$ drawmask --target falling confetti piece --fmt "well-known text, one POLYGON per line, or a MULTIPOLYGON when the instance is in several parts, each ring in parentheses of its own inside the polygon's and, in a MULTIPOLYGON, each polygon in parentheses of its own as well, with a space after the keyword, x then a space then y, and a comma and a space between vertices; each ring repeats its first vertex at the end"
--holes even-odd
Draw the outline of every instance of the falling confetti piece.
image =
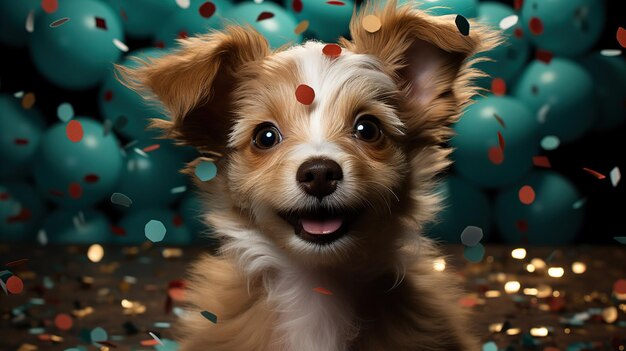
POLYGON ((187 189, 187 187, 185 186, 178 186, 180 187, 175 187, 170 190, 171 195, 172 194, 176 194, 185 192, 187 189))
POLYGON ((626 279, 619 279, 614 283, 613 287, 613 291, 617 294, 626 294, 626 279))
POLYGON ((342 49, 339 45, 335 44, 327 44, 323 47, 322 51, 324 55, 331 58, 335 58, 341 55, 342 51, 342 49))
POLYGON ((480 227, 472 226, 467 226, 461 234, 461 242, 466 246, 474 246, 478 244, 483 237, 483 231, 480 227))
POLYGON ((499 25, 502 30, 506 30, 512 27, 517 24, 519 19, 517 15, 510 15, 500 20, 499 25))
POLYGON ((92 342, 96 342, 97 343, 105 341, 108 339, 108 335, 106 331, 101 327, 96 327, 90 331, 89 335, 92 342))
POLYGON ((303 5, 302 1, 300 0, 293 0, 292 3, 292 8, 296 13, 300 13, 302 11, 303 5))
POLYGON ((377 16, 373 15, 368 15, 364 17, 362 21, 362 25, 365 30, 370 33, 374 33, 378 31, 379 31, 382 26, 382 24, 380 20, 377 16))
POLYGON ((258 16, 256 20, 258 22, 268 19, 273 18, 274 16, 274 14, 270 12, 264 11, 258 15, 258 16))
POLYGON ((73 108, 71 104, 65 102, 65 103, 60 104, 57 109, 57 116, 60 120, 64 122, 68 122, 70 120, 74 117, 74 112, 73 108))
POLYGON ((215 324, 217 323, 217 316, 214 314, 210 312, 205 310, 206 311, 202 311, 201 314, 203 317, 215 324))
POLYGON ((547 117, 550 110, 551 106, 550 104, 545 104, 539 108, 537 114, 537 121, 542 124, 546 122, 547 117))
POLYGON ((24 94, 24 92, 22 91, 17 91, 19 92, 15 92, 14 95, 15 98, 22 98, 24 94))
POLYGON ((209 1, 208 1, 204 3, 199 7, 199 12, 202 17, 205 18, 210 18, 215 13, 216 9, 216 8, 215 4, 209 1))
POLYGON ((112 41, 115 46, 120 50, 124 52, 128 52, 129 50, 128 46, 126 44, 119 40, 115 38, 112 41))
POLYGON ((503 119, 498 115, 494 113, 494 117, 497 121, 502 127, 502 128, 506 128, 506 125, 503 119))
POLYGON ((524 0, 514 0, 514 9, 517 11, 521 10, 521 9, 523 5, 524 0))
POLYGON ((72 199, 79 199, 82 197, 83 191, 82 186, 78 183, 74 182, 69 184, 68 189, 68 193, 72 199))
POLYGON ((490 162, 496 165, 501 165, 504 161, 504 155, 503 150, 499 147, 494 146, 488 149, 488 158, 490 162))
POLYGON ((49 27, 51 28, 55 28, 59 27, 64 24, 70 21, 70 18, 68 17, 64 17, 59 19, 54 21, 55 22, 50 23, 49 27))
POLYGON ((617 31, 616 36, 618 43, 624 48, 626 48, 626 29, 619 27, 617 31))
POLYGON ((617 49, 604 49, 600 51, 600 53, 602 56, 611 57, 620 56, 622 52, 621 50, 617 49))
POLYGON ((75 142, 79 142, 82 140, 84 133, 82 125, 79 121, 75 120, 72 120, 67 123, 66 128, 66 135, 70 141, 75 142))
POLYGON ((622 236, 624 237, 614 237, 615 240, 622 244, 625 244, 626 246, 626 236, 622 236))
POLYGON ((533 159, 533 164, 538 167, 549 168, 551 168, 551 164, 549 160, 546 156, 534 156, 533 159))
POLYGON ((310 24, 308 20, 303 20, 295 27, 294 32, 294 33, 298 35, 301 34, 307 30, 310 24))
POLYGON ((621 179, 621 173, 619 168, 618 167, 614 167, 610 172, 610 179, 613 187, 617 187, 617 186, 621 179))
POLYGON ((97 183, 99 180, 99 176, 96 174, 91 173, 86 175, 85 175, 83 179, 86 183, 97 183))
POLYGON ((529 185, 523 185, 518 192, 519 199, 522 204, 528 205, 532 204, 535 200, 536 195, 534 189, 529 185))
POLYGON ((106 21, 104 18, 98 17, 96 17, 94 18, 95 22, 95 26, 103 30, 107 30, 107 26, 106 21))
POLYGON ((455 19, 455 23, 460 33, 465 36, 468 36, 470 31, 470 24, 468 20, 463 16, 461 15, 457 15, 455 19))
POLYGON ((97 244, 93 244, 88 248, 87 255, 88 259, 92 262, 97 263, 101 261, 104 255, 104 249, 101 245, 97 244))
POLYGON ((573 203, 572 208, 577 210, 581 208, 586 204, 587 200, 586 198, 581 198, 573 203))
POLYGON ((130 207, 132 205, 133 201, 127 196, 121 193, 115 193, 112 194, 110 199, 111 203, 122 206, 126 207, 130 207))
POLYGON ((163 345, 163 342, 152 332, 148 332, 151 337, 157 342, 161 345, 163 345))
POLYGON ((18 266, 27 262, 28 262, 29 259, 25 258, 26 259, 21 259, 9 262, 4 264, 4 266, 9 267, 13 267, 18 266))
POLYGON ((58 8, 58 0, 42 0, 41 2, 41 6, 44 11, 49 14, 54 13, 58 8))
POLYGON ((58 329, 63 330, 69 330, 72 328, 73 324, 73 319, 67 314, 61 313, 56 316, 54 320, 54 324, 58 329))
POLYGON ((163 223, 157 220, 151 220, 144 226, 144 231, 146 238, 153 242, 161 242, 164 238, 167 231, 163 223))
POLYGON ((195 175, 202 181, 208 181, 216 177, 217 173, 217 169, 216 165, 212 162, 208 161, 202 161, 196 166, 195 171, 195 175))
POLYGON ((30 33, 34 32, 34 10, 32 10, 28 13, 25 24, 25 28, 28 33, 30 33))
POLYGON ((497 132, 498 138, 499 146, 504 152, 505 146, 506 146, 505 141, 500 131, 497 132))
POLYGON ((544 64, 549 64, 551 61, 553 57, 553 54, 550 52, 545 50, 539 49, 536 52, 536 59, 540 61, 546 63, 544 64))
POLYGON ((340 1, 327 1, 326 3, 330 5, 341 6, 345 5, 345 3, 340 1))
POLYGON ((29 92, 24 95, 22 99, 21 104, 24 109, 28 109, 32 108, 35 103, 36 99, 35 94, 31 92, 29 92))
POLYGON ((142 150, 147 153, 148 152, 150 152, 156 150, 160 148, 160 144, 153 144, 143 148, 142 150))
POLYGON ((532 34, 535 35, 540 35, 542 34, 544 29, 543 24, 543 22, 537 17, 532 17, 529 22, 529 28, 532 34))
POLYGON ((160 344, 154 339, 150 339, 148 340, 144 340, 140 341, 140 344, 143 346, 155 346, 160 344))
POLYGON ((558 148, 560 144, 560 141, 558 137, 552 135, 548 135, 548 136, 543 137, 540 143, 541 147, 545 150, 549 151, 554 150, 558 148))
POLYGON ((18 277, 14 275, 11 275, 7 280, 5 284, 6 285, 6 289, 12 294, 20 294, 23 290, 23 280, 18 277))
POLYGON ((297 101, 304 105, 311 105, 313 102, 315 97, 315 93, 313 89, 309 86, 304 84, 300 84, 296 89, 295 94, 297 101))
POLYGON ((190 4, 190 0, 176 0, 176 3, 180 8, 185 9, 189 8, 190 4))
POLYGON ((589 168, 583 167, 582 169, 595 177, 600 180, 602 180, 606 178, 607 177, 603 174, 594 170, 589 168))
POLYGON ((482 261, 483 258, 485 253, 485 249, 483 245, 479 243, 477 245, 473 246, 466 246, 464 249, 464 255, 465 259, 471 262, 476 263, 482 261))
POLYGON ((494 95, 498 96, 502 96, 506 94, 506 83, 503 79, 499 78, 494 78, 491 83, 491 90, 494 95))
POLYGON ((147 158, 148 156, 144 151, 138 148, 133 148, 133 151, 138 154, 142 156, 142 157, 146 157, 147 158))

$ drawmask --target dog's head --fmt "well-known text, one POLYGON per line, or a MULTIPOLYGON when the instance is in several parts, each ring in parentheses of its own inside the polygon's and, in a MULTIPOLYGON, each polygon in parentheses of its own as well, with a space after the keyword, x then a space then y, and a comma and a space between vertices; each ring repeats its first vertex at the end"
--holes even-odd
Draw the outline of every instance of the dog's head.
POLYGON ((405 6, 397 9, 395 1, 391 1, 383 8, 369 5, 353 18, 350 27, 352 40, 341 39, 338 46, 309 41, 303 45, 271 51, 264 37, 250 27, 230 26, 223 31, 185 40, 178 51, 146 62, 139 68, 131 70, 120 68, 126 84, 155 96, 169 111, 173 120, 154 122, 169 137, 207 152, 218 152, 218 178, 198 185, 214 195, 208 201, 215 210, 209 221, 223 235, 233 240, 247 240, 235 232, 234 221, 260 235, 287 254, 310 263, 329 264, 385 255, 404 241, 402 226, 413 225, 417 230, 433 216, 437 202, 433 191, 435 175, 448 165, 448 151, 441 145, 450 135, 449 127, 474 92, 469 80, 479 73, 468 67, 467 58, 495 43, 495 37, 485 29, 472 27, 468 36, 459 32, 453 16, 433 17, 405 6), (380 29, 374 32, 365 30, 363 23, 372 19, 380 21, 380 29))

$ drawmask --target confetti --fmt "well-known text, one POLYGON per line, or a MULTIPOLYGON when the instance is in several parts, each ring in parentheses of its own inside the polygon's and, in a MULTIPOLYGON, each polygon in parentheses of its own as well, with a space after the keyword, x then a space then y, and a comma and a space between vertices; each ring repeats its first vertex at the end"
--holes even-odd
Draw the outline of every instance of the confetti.
POLYGON ((538 167, 549 168, 551 168, 551 164, 549 160, 546 156, 534 156, 533 159, 533 164, 538 167))
POLYGON ((69 330, 72 328, 73 324, 73 319, 68 314, 60 313, 55 317, 54 321, 54 325, 60 330, 69 330))
POLYGON ((7 289, 9 293, 14 294, 20 294, 23 290, 23 280, 18 277, 14 275, 12 275, 7 279, 5 284, 7 289))
POLYGON ((498 351, 497 345, 492 341, 486 342, 488 343, 483 344, 482 351, 498 351))
POLYGON ((107 26, 106 21, 104 18, 97 17, 94 17, 95 22, 95 26, 103 30, 107 30, 107 26))
POLYGON ((500 131, 497 132, 498 138, 499 146, 504 152, 505 146, 505 141, 500 131))
POLYGON ((331 58, 335 58, 341 55, 342 51, 342 49, 339 45, 335 44, 327 44, 323 47, 322 51, 324 55, 331 58))
POLYGON ((622 47, 626 48, 626 29, 619 27, 616 33, 616 38, 618 42, 622 47))
POLYGON ((544 64, 549 64, 551 61, 553 57, 553 54, 550 52, 545 50, 539 49, 537 49, 535 58, 540 61, 546 63, 544 64))
POLYGON ((332 0, 334 1, 327 1, 326 3, 330 5, 341 6, 345 5, 345 3, 340 1, 336 1, 332 0))
POLYGON ((494 146, 488 149, 488 158, 490 162, 496 165, 501 165, 504 161, 504 155, 503 150, 499 147, 494 146))
POLYGON ((204 3, 199 7, 199 12, 202 17, 204 18, 208 18, 212 17, 216 10, 216 8, 215 4, 209 1, 208 1, 204 3))
POLYGON ((187 189, 187 187, 185 186, 178 186, 180 187, 175 187, 170 190, 171 195, 172 194, 176 194, 185 192, 187 189))
POLYGON ((541 147, 545 150, 549 151, 554 150, 558 148, 560 144, 560 141, 558 137, 552 135, 548 135, 548 136, 543 137, 540 143, 541 147))
POLYGON ((382 24, 380 20, 377 16, 373 15, 368 15, 363 18, 362 22, 362 26, 367 32, 372 33, 379 31, 382 26, 382 24))
POLYGON ((202 181, 208 181, 216 177, 217 173, 217 169, 216 165, 212 162, 208 161, 201 161, 195 168, 195 175, 202 181))
POLYGON ((473 246, 466 246, 464 249, 464 255, 465 259, 471 262, 476 263, 482 261, 483 258, 485 253, 485 249, 483 245, 479 243, 477 245, 473 246))
POLYGON ((291 4, 294 11, 294 12, 299 13, 302 11, 303 5, 302 0, 293 0, 291 4))
POLYGON ((597 179, 602 180, 606 178, 606 176, 601 173, 589 168, 583 167, 582 169, 588 173, 592 175, 597 178, 597 179))
POLYGON ((24 138, 18 138, 14 139, 14 144, 19 145, 28 145, 29 141, 28 139, 24 138))
POLYGON ((296 89, 295 94, 297 101, 304 105, 311 105, 313 102, 315 97, 315 93, 313 89, 309 86, 304 84, 300 84, 296 89))
POLYGON ((544 29, 543 24, 543 22, 537 17, 532 17, 529 22, 529 28, 532 34, 535 35, 540 35, 542 34, 544 29))
POLYGON ((524 185, 519 189, 518 194, 519 199, 522 204, 528 205, 532 204, 535 200, 536 195, 534 189, 529 185, 524 185))
POLYGON ((190 4, 190 0, 176 0, 176 4, 182 9, 186 9, 189 8, 190 4))
POLYGON ((75 120, 72 120, 67 123, 66 128, 66 135, 70 141, 75 142, 79 142, 82 140, 84 133, 82 126, 82 125, 79 121, 75 120))
POLYGON ((613 292, 617 294, 626 294, 626 279, 619 279, 614 283, 613 288, 613 292))
POLYGON ((21 259, 9 262, 4 264, 7 267, 11 267, 18 266, 27 262, 28 262, 29 259, 25 258, 26 259, 21 259))
POLYGON ((461 242, 466 246, 474 246, 478 244, 483 237, 483 231, 480 227, 472 226, 467 226, 461 234, 461 242))
POLYGON ((30 109, 34 106, 36 99, 35 94, 31 92, 29 92, 24 95, 22 99, 21 104, 24 109, 30 109))
POLYGON ((545 104, 539 108, 537 114, 537 121, 542 124, 545 123, 546 120, 551 107, 551 105, 549 104, 545 104))
POLYGON ((144 227, 144 231, 146 238, 153 242, 161 242, 164 238, 167 230, 166 229, 162 222, 153 219, 148 222, 144 227))
POLYGON ((111 203, 122 206, 126 207, 130 207, 132 205, 133 201, 127 196, 121 193, 115 193, 112 194, 110 199, 111 203))
POLYGON ((502 96, 506 94, 506 83, 503 79, 499 78, 494 78, 491 83, 491 90, 494 95, 498 96, 502 96))
POLYGON ((49 27, 51 28, 55 28, 59 27, 64 24, 70 21, 70 18, 68 17, 63 17, 50 23, 49 27))
POLYGON ((148 152, 150 152, 156 150, 160 148, 160 144, 153 144, 143 148, 142 150, 147 153, 148 152))
POLYGON ((74 182, 69 184, 68 189, 68 193, 71 198, 75 199, 79 199, 82 197, 83 191, 82 186, 78 183, 74 182))
POLYGON ((600 53, 602 56, 611 57, 620 56, 622 52, 621 50, 617 49, 604 49, 600 51, 600 53))
POLYGON ((67 122, 71 120, 74 116, 74 111, 72 105, 68 103, 61 103, 57 108, 57 117, 63 122, 67 122))
POLYGON ((93 329, 92 329, 89 334, 90 340, 95 343, 97 343, 105 341, 108 339, 108 335, 106 331, 102 328, 101 327, 97 327, 93 329))
POLYGON ((506 128, 506 126, 504 120, 498 115, 494 113, 494 117, 497 121, 502 127, 502 128, 506 128))
POLYGON ((500 20, 499 25, 502 30, 506 30, 512 27, 517 24, 519 19, 517 15, 510 15, 500 20))
POLYGON ((157 342, 161 345, 163 345, 163 342, 152 332, 148 332, 151 337, 157 342))
POLYGON ((49 14, 54 13, 58 8, 58 0, 42 0, 41 2, 41 6, 44 11, 49 14))
POLYGON ((133 148, 133 151, 143 157, 146 157, 147 159, 148 156, 144 151, 138 148, 133 148))
POLYGON ((115 46, 120 50, 123 52, 128 52, 129 50, 128 46, 117 38, 114 38, 112 41, 115 46))
POLYGON ((258 16, 256 20, 258 22, 268 19, 273 18, 274 16, 274 14, 270 12, 264 11, 258 15, 258 16))
POLYGON ((217 323, 217 316, 214 314, 210 312, 205 310, 205 311, 200 312, 203 317, 215 324, 217 323))
POLYGON ((35 32, 34 31, 34 10, 31 10, 28 14, 26 19, 25 26, 25 30, 29 33, 35 32))
POLYGON ((586 204, 587 200, 586 198, 581 198, 573 203, 572 208, 577 210, 581 208, 586 204))
POLYGON ((113 96, 113 95, 112 91, 108 90, 104 92, 103 97, 104 101, 106 102, 110 102, 112 100, 113 96))
POLYGON ((467 36, 469 35, 470 29, 470 24, 468 20, 463 16, 459 14, 459 15, 456 16, 455 21, 457 28, 462 35, 467 36))
POLYGON ((610 177, 611 183, 613 187, 617 187, 621 179, 621 173, 619 168, 618 167, 614 167, 610 172, 610 177))
POLYGON ((104 255, 104 249, 101 245, 97 244, 93 244, 88 248, 87 255, 88 259, 92 262, 97 263, 101 261, 104 255))
POLYGON ((96 174, 91 173, 86 175, 85 175, 83 179, 86 183, 97 183, 99 180, 99 176, 96 174))
POLYGON ((298 35, 301 34, 307 30, 310 24, 308 20, 303 20, 295 27, 294 32, 294 33, 298 35))
POLYGON ((328 295, 333 295, 333 293, 329 290, 322 287, 317 287, 313 288, 313 292, 314 291, 321 294, 328 295))

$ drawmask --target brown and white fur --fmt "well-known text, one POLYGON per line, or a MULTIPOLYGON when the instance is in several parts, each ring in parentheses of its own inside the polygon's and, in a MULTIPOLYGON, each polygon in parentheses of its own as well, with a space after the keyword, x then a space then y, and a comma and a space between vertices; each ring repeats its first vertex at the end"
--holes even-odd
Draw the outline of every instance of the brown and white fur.
POLYGON ((450 164, 444 141, 451 135, 450 127, 475 91, 470 82, 481 73, 471 68, 470 57, 497 44, 496 34, 473 23, 469 37, 460 33, 452 16, 434 17, 407 6, 397 7, 394 0, 385 6, 367 5, 353 17, 350 27, 352 40, 341 39, 342 55, 333 59, 322 54, 324 44, 313 40, 301 45, 270 50, 267 41, 251 27, 229 26, 225 30, 183 40, 181 50, 146 62, 137 69, 118 68, 127 85, 163 103, 173 119, 153 122, 179 143, 196 146, 205 156, 191 163, 186 171, 191 174, 197 162, 213 159, 219 168, 217 177, 205 183, 193 177, 206 204, 206 222, 214 228, 222 244, 218 255, 205 255, 192 266, 189 285, 190 312, 179 327, 181 350, 480 350, 458 305, 457 277, 452 273, 435 271, 432 263, 440 254, 434 244, 420 234, 439 209, 439 198, 434 192, 437 174, 450 164), (359 211, 347 234, 326 246, 308 242, 294 234, 294 228, 278 213, 307 211, 318 206, 359 211), (302 163, 316 156, 336 161, 344 173, 334 192, 320 200, 305 193, 296 180, 296 172, 302 163), (284 140, 269 150, 258 150, 252 141, 255 128, 266 121, 275 124, 284 140), (362 114, 376 117, 384 134, 373 144, 355 138, 354 123, 362 114), (295 88, 304 83, 316 91, 313 105, 303 105, 295 97, 295 88), (372 34, 363 28, 362 19, 373 13, 383 22, 380 30, 372 34), (199 313, 205 309, 217 315, 217 324, 210 323, 199 313), (331 291, 332 295, 316 292, 317 286, 331 291))

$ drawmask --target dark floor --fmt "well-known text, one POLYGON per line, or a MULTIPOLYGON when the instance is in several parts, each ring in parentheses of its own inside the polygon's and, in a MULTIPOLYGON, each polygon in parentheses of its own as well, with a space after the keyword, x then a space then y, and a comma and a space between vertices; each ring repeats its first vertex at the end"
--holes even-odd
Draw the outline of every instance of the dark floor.
MULTIPOLYGON (((0 291, 0 350, 92 350, 113 348, 121 350, 176 350, 172 340, 177 338, 169 323, 174 324, 181 312, 180 293, 187 265, 202 249, 182 248, 182 257, 164 258, 164 249, 148 245, 132 249, 105 246, 103 259, 98 263, 88 261, 86 247, 20 247, 0 245, 0 277, 6 282, 11 272, 23 281, 23 293, 6 295, 0 291), (160 345, 148 332, 152 333, 165 345, 160 345), (70 330, 59 329, 68 327, 71 320, 70 330), (92 338, 101 343, 92 344, 92 338)), ((623 350, 626 344, 626 284, 626 277, 626 246, 617 244, 610 247, 571 247, 554 250, 546 248, 529 248, 525 260, 511 258, 511 247, 487 246, 484 263, 472 264, 464 260, 462 247, 447 246, 447 269, 453 266, 466 278, 467 295, 459 302, 459 308, 473 309, 473 326, 485 345, 483 350, 496 350, 491 342, 495 342, 499 350, 540 350, 544 351, 623 350), (564 275, 560 278, 549 277, 545 269, 538 269, 532 274, 525 268, 532 258, 540 258, 550 267, 564 267, 564 275), (518 293, 506 294, 504 286, 508 281, 519 281, 521 287, 518 293), (573 274, 572 265, 576 260, 587 266, 584 274, 573 274), (546 332, 547 327, 548 336, 531 336, 546 332)), ((20 289, 16 278, 12 278, 10 290, 20 289)), ((515 283, 508 283, 507 288, 515 287, 515 283)))

